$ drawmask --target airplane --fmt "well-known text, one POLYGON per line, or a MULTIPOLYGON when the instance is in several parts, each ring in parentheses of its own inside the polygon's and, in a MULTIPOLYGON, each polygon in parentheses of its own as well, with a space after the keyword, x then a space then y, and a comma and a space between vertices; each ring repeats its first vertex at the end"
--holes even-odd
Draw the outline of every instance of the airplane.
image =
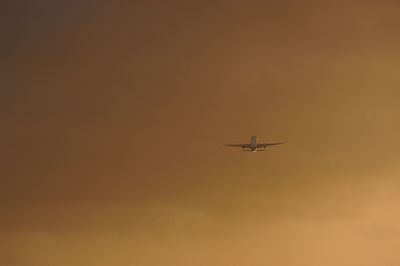
POLYGON ((284 144, 283 142, 273 143, 257 143, 257 137, 255 136, 251 136, 250 144, 222 144, 225 146, 237 147, 241 147, 243 150, 241 151, 256 152, 261 151, 265 151, 265 148, 269 146, 284 144))

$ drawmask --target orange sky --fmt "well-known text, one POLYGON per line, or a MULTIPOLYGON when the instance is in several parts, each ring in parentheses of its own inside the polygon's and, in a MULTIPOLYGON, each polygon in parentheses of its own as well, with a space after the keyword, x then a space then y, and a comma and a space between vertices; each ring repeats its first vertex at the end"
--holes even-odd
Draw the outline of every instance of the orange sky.
POLYGON ((0 24, 1 93, 0 98, 1 143, 0 202, 0 264, 10 266, 104 266, 108 265, 167 266, 267 266, 352 266, 399 265, 398 247, 400 243, 400 185, 399 177, 400 141, 399 73, 400 66, 399 5, 392 1, 219 1, 61 1, 28 1, 18 0, 1 7, 0 24), (283 141, 287 144, 270 148, 267 152, 253 154, 222 147, 222 143, 248 142, 253 133, 265 142, 283 141))

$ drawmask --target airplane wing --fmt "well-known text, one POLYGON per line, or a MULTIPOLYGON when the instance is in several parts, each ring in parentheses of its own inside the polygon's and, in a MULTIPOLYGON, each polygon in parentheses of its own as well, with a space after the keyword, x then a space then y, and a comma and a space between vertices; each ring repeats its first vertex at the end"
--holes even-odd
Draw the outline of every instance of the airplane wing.
POLYGON ((257 144, 257 148, 265 148, 269 146, 280 145, 285 143, 282 142, 278 142, 280 143, 269 143, 257 144))
POLYGON ((238 147, 245 148, 249 148, 252 146, 249 144, 224 144, 224 146, 238 147))

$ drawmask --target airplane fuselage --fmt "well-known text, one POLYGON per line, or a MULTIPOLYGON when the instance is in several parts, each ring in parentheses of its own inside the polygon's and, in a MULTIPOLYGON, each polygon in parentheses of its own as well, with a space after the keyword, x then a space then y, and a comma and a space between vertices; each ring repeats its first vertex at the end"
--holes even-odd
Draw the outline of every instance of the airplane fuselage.
POLYGON ((251 136, 251 138, 249 150, 252 152, 256 152, 258 149, 257 144, 257 140, 256 136, 251 136))

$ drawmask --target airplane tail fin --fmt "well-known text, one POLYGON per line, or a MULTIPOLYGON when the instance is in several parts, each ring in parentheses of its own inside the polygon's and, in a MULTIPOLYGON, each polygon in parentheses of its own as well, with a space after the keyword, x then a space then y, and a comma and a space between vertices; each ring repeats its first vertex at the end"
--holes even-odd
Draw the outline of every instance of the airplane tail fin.
POLYGON ((256 146, 256 136, 251 136, 251 144, 252 146, 256 146))

